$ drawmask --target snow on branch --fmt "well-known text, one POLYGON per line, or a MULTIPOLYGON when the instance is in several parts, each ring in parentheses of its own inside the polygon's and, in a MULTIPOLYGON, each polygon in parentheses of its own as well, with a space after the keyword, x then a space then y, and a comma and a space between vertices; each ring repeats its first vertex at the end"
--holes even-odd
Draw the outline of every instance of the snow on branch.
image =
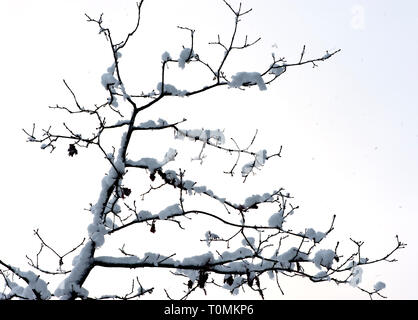
MULTIPOLYGON (((217 41, 209 42, 221 51, 217 64, 208 63, 195 44, 196 30, 186 27, 177 27, 182 31, 190 32, 190 44, 181 48, 177 59, 167 51, 154 59, 161 59, 160 80, 155 90, 128 93, 124 84, 123 69, 120 64, 121 54, 140 27, 143 0, 137 3, 136 23, 128 34, 119 41, 115 41, 110 28, 104 26, 103 13, 96 19, 86 15, 88 21, 96 25, 107 41, 113 60, 103 68, 104 72, 100 80, 105 92, 102 103, 86 107, 64 79, 64 84, 72 96, 74 107, 56 105, 50 109, 65 111, 69 116, 80 115, 90 117, 96 122, 89 137, 65 122, 59 130, 52 126, 38 131, 34 123, 30 130, 23 130, 28 142, 41 144, 41 149, 56 150, 64 143, 64 150, 75 161, 88 148, 96 150, 109 163, 109 169, 101 181, 96 202, 90 204, 91 222, 87 227, 88 237, 72 249, 63 254, 48 244, 36 229, 35 234, 42 245, 35 258, 28 258, 31 267, 47 276, 63 276, 63 280, 53 293, 48 290, 47 283, 32 271, 23 271, 0 260, 0 272, 5 289, 0 295, 0 299, 83 299, 92 298, 85 283, 94 268, 123 268, 140 270, 144 268, 160 268, 170 270, 173 275, 187 278, 183 300, 197 290, 206 290, 211 286, 223 288, 235 295, 248 287, 264 298, 264 281, 275 278, 279 291, 284 292, 279 282, 280 277, 301 277, 314 282, 332 281, 338 284, 350 284, 369 295, 383 297, 381 292, 387 285, 379 281, 370 290, 360 287, 365 267, 370 264, 396 261, 392 256, 406 245, 396 237, 396 245, 380 258, 364 257, 363 242, 350 239, 354 246, 352 251, 340 253, 339 244, 329 243, 327 237, 334 229, 335 215, 333 215, 330 227, 320 232, 308 226, 298 230, 291 226, 293 215, 299 207, 292 204, 294 198, 282 188, 269 192, 251 193, 238 202, 216 192, 216 178, 212 189, 200 183, 199 176, 186 179, 185 170, 162 170, 170 162, 176 162, 177 150, 170 148, 160 160, 144 155, 138 160, 128 159, 128 149, 143 131, 150 132, 172 128, 176 139, 187 139, 203 145, 199 156, 192 159, 204 160, 203 149, 208 147, 237 156, 231 169, 225 172, 232 178, 242 156, 247 157, 240 169, 241 177, 246 181, 249 176, 262 168, 270 158, 281 157, 282 145, 277 153, 269 153, 266 149, 251 150, 258 130, 247 147, 240 147, 236 139, 226 140, 223 129, 182 129, 178 126, 187 119, 170 123, 160 117, 157 121, 144 119, 143 113, 168 97, 190 97, 217 88, 226 87, 243 89, 256 86, 263 91, 292 68, 308 64, 314 67, 336 55, 341 50, 329 51, 317 58, 305 59, 306 46, 294 63, 272 55, 273 61, 267 62, 264 70, 234 71, 229 76, 223 71, 234 50, 243 50, 258 43, 261 37, 251 41, 247 35, 240 43, 238 29, 243 17, 252 11, 223 1, 227 11, 233 13, 234 23, 229 38, 217 34, 217 41), (184 221, 198 225, 209 220, 211 230, 201 232, 206 252, 193 252, 185 258, 176 252, 148 252, 141 257, 126 252, 124 244, 114 255, 98 256, 97 249, 106 246, 106 240, 117 232, 120 236, 129 228, 148 226, 153 236, 165 236, 168 242, 178 240, 161 233, 158 224, 171 224, 189 233, 191 242, 193 234, 184 221), (183 69, 190 63, 196 64, 209 75, 206 85, 194 90, 179 89, 173 84, 165 83, 169 65, 174 64, 183 69), (136 192, 125 179, 132 172, 131 168, 145 169, 149 175, 149 188, 142 192, 136 192), (152 212, 137 203, 138 197, 142 202, 149 193, 158 194, 162 209, 152 212), (51 271, 40 264, 40 252, 48 252, 58 259, 58 271, 51 271), (119 147, 108 146, 105 132, 119 138, 119 147), (71 267, 62 268, 64 258, 74 253, 71 267), (202 201, 190 201, 201 197, 213 205, 204 206, 202 201), (178 200, 168 200, 164 193, 174 194, 178 200), (25 286, 17 283, 10 275, 17 277, 25 286), (123 111, 122 104, 131 111, 123 111)), ((96 299, 136 299, 153 292, 154 287, 144 288, 137 277, 127 294, 103 294, 96 299)), ((146 253, 146 243, 136 241, 146 253)))
POLYGON ((23 271, 18 268, 11 266, 0 260, 0 265, 4 266, 14 274, 25 282, 28 285, 24 288, 9 280, 6 275, 2 272, 2 274, 5 280, 6 284, 10 289, 8 296, 4 296, 5 299, 10 298, 16 296, 31 300, 45 300, 50 299, 51 295, 46 282, 40 278, 40 276, 31 271, 23 271))
POLYGON ((136 161, 130 160, 126 160, 126 166, 129 167, 133 167, 146 169, 150 171, 152 173, 161 168, 169 162, 174 160, 178 152, 174 149, 170 148, 165 155, 163 159, 164 160, 158 161, 153 158, 140 158, 142 159, 136 161))

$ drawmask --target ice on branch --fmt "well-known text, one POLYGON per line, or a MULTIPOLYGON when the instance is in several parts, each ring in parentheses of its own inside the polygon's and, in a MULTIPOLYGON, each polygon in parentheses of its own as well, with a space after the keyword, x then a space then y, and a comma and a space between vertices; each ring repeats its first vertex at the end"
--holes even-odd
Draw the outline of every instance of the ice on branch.
POLYGON ((177 130, 175 138, 180 139, 184 139, 185 136, 191 140, 195 141, 199 140, 205 142, 209 142, 212 138, 217 146, 224 143, 225 141, 225 137, 222 131, 218 129, 214 130, 204 129, 195 129, 191 130, 177 130))
POLYGON ((188 60, 194 56, 194 55, 193 51, 189 48, 184 48, 180 53, 179 59, 178 60, 178 64, 181 69, 183 69, 185 68, 185 64, 188 60))
POLYGON ((162 161, 158 161, 154 158, 142 158, 138 161, 126 160, 126 165, 134 167, 138 167, 147 169, 152 172, 156 172, 154 171, 160 168, 161 168, 169 162, 174 160, 178 152, 174 149, 170 148, 165 155, 163 160, 162 161))
MULTIPOLYGON (((183 97, 189 92, 185 90, 179 90, 173 85, 168 84, 164 84, 164 93, 169 94, 174 96, 178 96, 183 97)), ((159 82, 157 86, 157 90, 161 93, 162 93, 162 82, 159 82)))
POLYGON ((165 62, 172 59, 169 52, 165 51, 162 55, 161 58, 163 62, 165 62))
POLYGON ((266 90, 267 88, 263 79, 260 73, 256 72, 239 72, 232 76, 232 80, 229 83, 229 87, 239 88, 242 86, 248 85, 257 84, 260 90, 266 90))
POLYGON ((333 250, 327 249, 322 249, 317 252, 316 253, 314 258, 313 261, 316 266, 316 267, 321 268, 321 266, 325 267, 328 269, 330 269, 333 263, 333 261, 335 257, 335 253, 333 250))
POLYGON ((175 204, 166 208, 159 213, 159 218, 163 220, 164 220, 172 216, 182 213, 182 209, 180 208, 179 204, 175 204))

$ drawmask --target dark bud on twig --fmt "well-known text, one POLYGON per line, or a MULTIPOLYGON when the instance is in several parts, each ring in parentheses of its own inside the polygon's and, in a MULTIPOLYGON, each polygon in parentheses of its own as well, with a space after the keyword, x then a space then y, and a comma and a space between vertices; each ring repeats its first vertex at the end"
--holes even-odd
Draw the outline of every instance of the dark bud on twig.
POLYGON ((193 285, 193 281, 191 280, 189 280, 187 284, 189 290, 192 289, 193 285))
POLYGON ((68 150, 69 157, 70 155, 72 158, 75 154, 79 154, 78 153, 77 149, 76 149, 74 144, 70 144, 68 150))
POLYGON ((151 181, 154 181, 155 179, 155 173, 151 173, 150 176, 151 181))
POLYGON ((155 233, 156 231, 155 225, 155 221, 153 221, 151 227, 150 232, 155 233))
POLYGON ((208 273, 202 270, 199 271, 198 286, 203 289, 207 280, 208 280, 208 275, 209 277, 208 273))
POLYGON ((122 193, 122 197, 126 196, 127 198, 131 193, 131 189, 124 187, 122 188, 121 189, 122 193))
POLYGON ((261 288, 260 287, 260 282, 258 277, 257 276, 253 279, 255 279, 257 287, 261 288))
POLYGON ((247 282, 248 286, 252 287, 253 286, 254 278, 253 276, 252 278, 249 271, 247 271, 247 282))

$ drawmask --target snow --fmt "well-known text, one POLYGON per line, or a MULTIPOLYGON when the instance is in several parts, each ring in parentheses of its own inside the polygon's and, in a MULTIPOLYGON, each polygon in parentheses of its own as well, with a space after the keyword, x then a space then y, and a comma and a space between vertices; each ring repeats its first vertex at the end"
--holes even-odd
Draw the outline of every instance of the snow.
POLYGON ((333 250, 327 249, 322 249, 318 251, 317 251, 313 260, 314 264, 320 269, 322 265, 328 269, 330 269, 333 263, 333 261, 335 257, 335 253, 333 250))
POLYGON ((79 286, 79 281, 83 276, 91 267, 93 263, 93 259, 91 256, 92 249, 94 245, 92 241, 88 241, 81 251, 80 254, 73 259, 73 268, 71 272, 61 283, 55 291, 54 295, 63 299, 70 299, 74 291, 78 296, 83 297, 87 297, 89 292, 85 289, 79 286))
POLYGON ((88 230, 91 240, 95 242, 96 246, 99 247, 103 245, 105 240, 104 241, 104 236, 107 232, 107 230, 104 224, 102 223, 92 223, 88 226, 88 230))
POLYGON ((212 252, 207 252, 207 253, 190 257, 184 258, 182 264, 184 265, 203 266, 206 264, 214 261, 214 258, 212 252))
POLYGON ((199 140, 204 142, 208 142, 211 139, 215 140, 216 145, 223 144, 225 141, 225 137, 223 133, 220 129, 213 130, 205 129, 193 129, 189 130, 177 130, 175 138, 178 139, 183 139, 184 137, 188 137, 189 139, 194 141, 199 140))
MULTIPOLYGON (((15 286, 16 290, 20 292, 23 296, 31 300, 36 299, 34 292, 40 295, 40 298, 44 300, 51 298, 51 294, 47 287, 47 283, 32 271, 23 271, 18 268, 13 268, 13 272, 19 276, 27 281, 28 285, 24 290, 23 288, 17 285, 15 286)), ((19 292, 14 291, 17 293, 19 292)))
POLYGON ((271 69, 270 72, 270 74, 274 74, 275 76, 279 76, 286 71, 286 67, 285 66, 281 66, 277 64, 274 64, 271 69))
POLYGON ((158 215, 160 219, 164 220, 174 215, 176 215, 180 213, 182 213, 182 209, 180 208, 179 204, 175 204, 168 207, 161 211, 158 215))
POLYGON ((115 126, 120 126, 125 125, 130 123, 130 120, 118 120, 115 124, 115 126))
POLYGON ((267 152, 264 148, 263 150, 260 150, 256 155, 256 167, 258 167, 264 165, 267 157, 267 152))
POLYGON ((330 281, 330 278, 327 272, 325 271, 321 271, 314 276, 313 277, 314 280, 326 280, 330 281))
MULTIPOLYGON (((9 292, 8 296, 19 295, 23 295, 25 288, 24 288, 20 286, 16 283, 11 281, 8 279, 7 280, 8 285, 11 289, 10 294, 9 292)), ((7 296, 6 297, 7 299, 7 296)))
POLYGON ((316 243, 320 242, 326 235, 325 233, 321 232, 318 231, 318 232, 311 228, 308 228, 305 232, 305 236, 311 240, 312 240, 316 243))
POLYGON ((153 172, 157 169, 161 168, 169 162, 174 160, 178 152, 174 149, 170 148, 165 155, 163 160, 162 161, 158 161, 154 158, 142 158, 138 161, 126 160, 126 164, 129 165, 138 167, 145 168, 153 172))
POLYGON ((246 164, 242 167, 241 172, 242 176, 245 177, 249 175, 249 174, 253 169, 254 168, 261 169, 267 159, 267 150, 265 150, 263 149, 256 153, 255 158, 255 160, 246 164))
POLYGON ((351 286, 355 287, 359 285, 361 283, 362 279, 363 270, 361 267, 357 266, 355 266, 352 271, 352 277, 349 283, 350 283, 351 286))
POLYGON ((119 81, 113 76, 115 69, 115 64, 112 64, 107 70, 107 72, 102 75, 101 78, 101 82, 103 86, 103 87, 107 89, 109 85, 113 85, 117 83, 119 81))
POLYGON ((186 180, 184 181, 183 182, 183 187, 190 192, 191 192, 193 187, 196 183, 196 182, 190 180, 186 180))
POLYGON ((194 55, 191 49, 189 48, 184 48, 180 53, 179 59, 178 60, 178 64, 181 69, 183 69, 185 68, 185 64, 190 55, 190 58, 194 56, 194 55))
MULTIPOLYGON (((308 256, 304 253, 299 251, 297 247, 292 247, 287 251, 280 255, 276 257, 277 261, 279 261, 282 268, 285 268, 292 269, 293 263, 289 262, 292 260, 295 261, 308 260, 308 256)), ((274 255, 272 258, 275 259, 274 255)))
POLYGON ((170 148, 167 152, 164 157, 163 163, 165 164, 169 162, 174 160, 177 154, 177 151, 174 149, 170 148))
POLYGON ((108 228, 113 229, 118 228, 118 226, 113 220, 108 217, 106 217, 105 223, 104 225, 108 228))
POLYGON ((145 220, 151 218, 153 215, 152 216, 151 212, 145 210, 141 210, 137 215, 137 219, 140 220, 145 220))
POLYGON ((268 201, 270 198, 271 200, 272 195, 268 193, 264 193, 263 195, 253 195, 245 199, 244 206, 245 208, 249 208, 255 204, 260 203, 262 203, 268 201))
POLYGON ((172 170, 166 170, 164 173, 166 177, 166 179, 170 181, 170 183, 172 183, 176 186, 178 186, 180 183, 180 179, 178 177, 176 172, 172 170))
POLYGON ((328 59, 331 55, 327 50, 326 53, 322 58, 323 59, 328 59))
MULTIPOLYGON (((173 85, 164 83, 164 93, 168 93, 174 96, 179 96, 184 97, 188 92, 189 91, 183 90, 179 90, 173 85)), ((159 93, 162 93, 162 82, 159 82, 157 85, 157 90, 161 92, 159 93)))
POLYGON ((360 264, 366 264, 367 263, 369 259, 367 258, 360 258, 359 260, 360 264))
POLYGON ((219 237, 217 234, 210 232, 212 231, 207 231, 205 234, 205 238, 207 246, 209 247, 211 242, 212 241, 220 238, 219 237))
POLYGON ((194 187, 194 191, 197 193, 205 193, 207 189, 207 187, 205 186, 196 186, 198 187, 194 187))
POLYGON ((165 51, 162 55, 161 58, 163 62, 167 62, 165 61, 171 60, 171 56, 170 56, 169 52, 165 51))
POLYGON ((255 242, 255 238, 251 237, 247 237, 243 239, 242 242, 243 245, 246 246, 254 247, 255 242))
POLYGON ((283 210, 278 211, 280 212, 275 213, 269 218, 268 223, 270 227, 274 227, 281 228, 284 220, 283 215, 283 210))
MULTIPOLYGON (((140 123, 138 127, 141 128, 147 129, 152 128, 158 128, 166 126, 168 124, 167 121, 163 120, 164 119, 159 118, 157 122, 158 122, 158 124, 153 121, 154 120, 149 120, 145 122, 140 123)), ((129 124, 129 121, 128 122, 129 124)))
POLYGON ((152 120, 147 120, 149 121, 140 123, 139 127, 142 128, 152 128, 157 127, 157 124, 152 120))
POLYGON ((175 264, 176 261, 172 259, 157 253, 148 252, 144 254, 144 258, 141 259, 136 256, 112 257, 114 256, 102 256, 95 258, 95 262, 99 263, 111 265, 129 265, 136 266, 140 264, 151 264, 155 266, 158 266, 160 262, 164 261, 166 263, 171 263, 175 264))
POLYGON ((251 249, 243 247, 242 247, 240 248, 239 248, 233 252, 226 251, 222 253, 220 258, 217 260, 222 261, 233 261, 235 260, 244 258, 253 255, 253 251, 251 249))
POLYGON ((91 207, 91 211, 93 215, 93 222, 88 226, 88 230, 90 239, 81 250, 80 254, 73 259, 73 269, 60 285, 55 291, 54 294, 62 299, 70 299, 75 292, 81 298, 87 297, 88 293, 86 289, 80 287, 79 285, 83 278, 89 271, 92 266, 93 262, 92 252, 97 248, 104 244, 104 237, 107 232, 105 225, 103 223, 103 215, 105 214, 108 201, 108 193, 118 178, 119 173, 125 173, 125 164, 122 158, 127 135, 124 133, 121 138, 120 147, 115 161, 108 174, 102 180, 102 189, 96 204, 91 207))
POLYGON ((254 167, 254 163, 252 162, 246 164, 242 167, 241 172, 242 176, 245 177, 249 175, 254 167))
POLYGON ((119 106, 117 99, 116 95, 115 97, 114 95, 112 99, 108 98, 109 103, 111 99, 111 102, 112 100, 111 105, 116 108, 119 106))
POLYGON ((260 73, 256 72, 239 72, 232 76, 232 80, 229 83, 229 87, 230 87, 238 88, 245 84, 257 84, 260 90, 266 90, 267 88, 262 77, 260 73))
POLYGON ((379 291, 385 288, 386 286, 387 285, 383 282, 380 281, 378 282, 374 285, 374 289, 375 291, 379 291))

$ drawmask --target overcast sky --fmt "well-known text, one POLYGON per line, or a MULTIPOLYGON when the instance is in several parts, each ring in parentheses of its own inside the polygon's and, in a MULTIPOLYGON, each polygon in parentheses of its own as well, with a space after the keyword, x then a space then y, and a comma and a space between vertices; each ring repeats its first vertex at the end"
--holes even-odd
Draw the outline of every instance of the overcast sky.
MULTIPOLYGON (((244 7, 254 10, 242 20, 239 37, 262 38, 256 47, 234 54, 225 72, 261 71, 271 62, 271 52, 292 62, 298 61, 303 45, 306 58, 322 57, 329 50, 341 49, 340 53, 315 68, 309 65, 289 70, 264 92, 254 88, 244 91, 221 88, 199 98, 171 100, 144 115, 156 121, 159 117, 169 120, 188 119, 187 128, 225 129, 225 134, 247 144, 257 128, 259 132, 255 146, 273 152, 283 145, 282 158, 269 161, 263 170, 245 184, 220 185, 220 189, 239 200, 254 193, 268 192, 278 186, 287 188, 301 208, 295 223, 326 230, 333 214, 337 215, 336 228, 328 244, 332 247, 338 239, 349 248, 349 237, 365 241, 364 249, 371 258, 382 255, 396 244, 395 234, 409 246, 395 256, 400 261, 365 268, 365 282, 372 284, 378 281, 386 281, 385 295, 393 299, 417 299, 418 237, 416 232, 418 205, 418 113, 416 85, 418 81, 418 41, 415 35, 418 26, 417 1, 307 1, 242 0, 244 7)), ((85 105, 101 104, 106 96, 99 79, 112 62, 111 53, 103 36, 98 34, 97 26, 86 23, 84 13, 97 17, 103 11, 105 24, 113 30, 114 37, 122 39, 135 23, 135 1, 21 1, 1 0, 0 11, 2 76, 0 82, 2 95, 1 104, 2 168, 0 258, 23 267, 25 254, 35 254, 39 248, 31 231, 39 227, 50 240, 58 236, 57 245, 64 251, 83 238, 90 218, 84 209, 97 199, 101 178, 108 169, 100 155, 90 156, 85 152, 74 158, 66 157, 66 144, 51 153, 27 142, 21 128, 31 129, 33 121, 41 128, 55 123, 58 129, 63 115, 47 108, 56 104, 71 105, 72 99, 61 80, 66 78, 85 105)), ((140 28, 137 35, 122 53, 121 67, 128 90, 148 92, 155 89, 160 77, 160 56, 166 50, 176 57, 184 46, 190 46, 188 34, 176 28, 178 24, 196 29, 196 52, 215 63, 223 52, 207 43, 216 39, 218 33, 226 39, 233 28, 233 17, 221 1, 159 0, 144 2, 140 28)), ((286 298, 369 298, 352 288, 337 288, 334 284, 313 286, 304 281, 296 281, 297 285, 284 287, 286 298)), ((207 74, 186 67, 185 73, 173 68, 168 71, 168 82, 184 90, 210 80, 207 74)), ((218 169, 219 176, 229 165, 211 164, 209 156, 205 163, 209 171, 218 169)), ((157 147, 150 144, 137 152, 147 157, 143 150, 161 152, 171 145, 157 147)), ((267 298, 283 298, 277 290, 267 298)))

